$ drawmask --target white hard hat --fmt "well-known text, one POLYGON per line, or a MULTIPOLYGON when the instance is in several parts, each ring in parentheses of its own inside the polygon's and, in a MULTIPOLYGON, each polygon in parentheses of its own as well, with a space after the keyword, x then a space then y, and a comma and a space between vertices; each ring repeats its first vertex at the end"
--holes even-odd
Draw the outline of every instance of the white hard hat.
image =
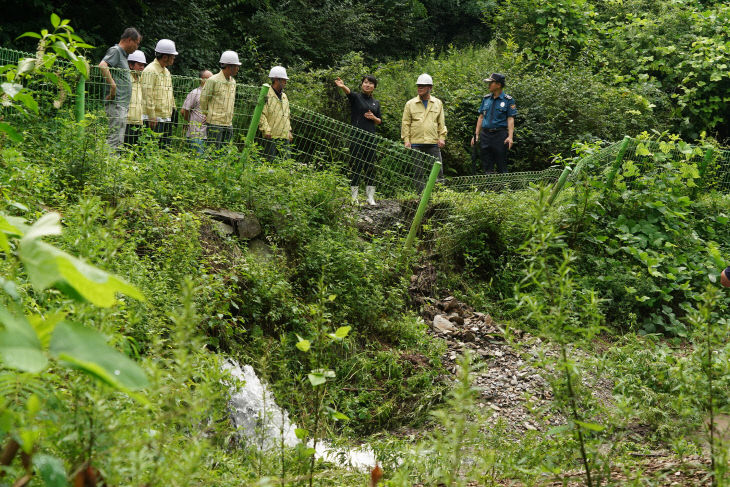
POLYGON ((237 65, 241 65, 237 53, 234 51, 229 50, 223 52, 218 63, 222 64, 237 65))
POLYGON ((136 51, 128 55, 128 62, 138 62, 143 64, 147 64, 146 58, 143 52, 139 50, 136 50, 136 51))
POLYGON ((431 76, 425 73, 422 73, 418 78, 416 82, 417 85, 433 85, 433 80, 431 76))
POLYGON ((178 53, 176 50, 175 44, 172 40, 166 39, 160 39, 157 44, 155 48, 155 52, 160 54, 164 54, 177 55, 178 53))
POLYGON ((282 66, 275 66, 270 70, 269 74, 269 78, 274 79, 283 79, 288 80, 288 75, 287 77, 286 69, 282 66))

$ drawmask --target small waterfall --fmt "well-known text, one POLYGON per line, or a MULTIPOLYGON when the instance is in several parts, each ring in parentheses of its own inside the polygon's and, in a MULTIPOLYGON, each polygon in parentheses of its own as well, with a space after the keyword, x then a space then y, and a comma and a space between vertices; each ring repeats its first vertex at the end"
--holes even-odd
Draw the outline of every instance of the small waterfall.
MULTIPOLYGON (((242 366, 229 359, 222 367, 233 377, 243 382, 243 386, 232 389, 230 403, 232 421, 238 432, 248 443, 257 447, 263 451, 268 451, 280 446, 282 436, 286 447, 294 447, 301 442, 295 435, 296 425, 291 422, 287 411, 277 405, 271 392, 266 385, 262 383, 250 365, 242 366)), ((320 439, 316 447, 315 457, 340 466, 360 470, 372 469, 376 464, 375 454, 368 446, 347 450, 337 449, 320 439)))

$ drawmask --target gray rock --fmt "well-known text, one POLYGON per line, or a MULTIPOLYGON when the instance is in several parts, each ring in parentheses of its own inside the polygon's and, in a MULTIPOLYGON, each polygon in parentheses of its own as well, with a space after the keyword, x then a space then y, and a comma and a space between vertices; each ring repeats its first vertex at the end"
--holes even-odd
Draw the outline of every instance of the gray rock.
POLYGON ((228 224, 218 221, 213 221, 213 228, 216 233, 221 236, 228 236, 234 234, 234 228, 228 224))
POLYGON ((257 218, 253 215, 246 215, 241 219, 236 221, 236 227, 238 235, 241 239, 249 240, 254 238, 261 234, 262 228, 257 218))
POLYGON ((247 240, 257 237, 262 231, 261 225, 255 215, 236 212, 224 209, 218 210, 208 209, 204 209, 203 213, 209 216, 214 220, 225 224, 232 227, 235 231, 239 238, 247 240))
POLYGON ((443 333, 451 333, 457 329, 447 318, 440 314, 435 316, 434 315, 433 324, 434 329, 443 333))

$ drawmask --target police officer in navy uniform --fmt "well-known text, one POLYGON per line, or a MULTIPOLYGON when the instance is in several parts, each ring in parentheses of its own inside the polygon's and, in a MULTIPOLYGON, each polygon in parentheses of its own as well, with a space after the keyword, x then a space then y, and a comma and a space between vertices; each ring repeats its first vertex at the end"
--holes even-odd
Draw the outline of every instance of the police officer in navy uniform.
POLYGON ((514 118, 517 114, 516 103, 512 96, 505 94, 503 90, 505 83, 505 75, 494 73, 483 81, 489 83, 490 94, 484 96, 478 111, 479 115, 476 125, 475 137, 471 139, 471 144, 479 143, 482 170, 486 173, 493 173, 495 164, 499 173, 506 173, 508 152, 513 146, 514 118))

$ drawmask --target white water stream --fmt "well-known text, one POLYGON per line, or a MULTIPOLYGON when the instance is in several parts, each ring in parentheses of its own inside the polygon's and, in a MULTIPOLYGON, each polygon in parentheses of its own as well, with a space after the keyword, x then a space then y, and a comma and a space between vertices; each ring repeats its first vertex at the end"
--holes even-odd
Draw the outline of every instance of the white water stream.
MULTIPOLYGON (((235 378, 243 382, 243 386, 232 389, 230 403, 232 420, 239 433, 248 443, 256 446, 263 451, 269 451, 281 445, 282 436, 285 447, 295 447, 300 442, 295 433, 297 426, 291 422, 287 411, 277 405, 271 392, 266 385, 262 383, 250 365, 241 366, 229 359, 223 367, 235 378)), ((347 450, 334 448, 326 442, 317 441, 315 457, 342 467, 351 468, 362 471, 372 469, 376 464, 375 454, 368 446, 347 450)))

